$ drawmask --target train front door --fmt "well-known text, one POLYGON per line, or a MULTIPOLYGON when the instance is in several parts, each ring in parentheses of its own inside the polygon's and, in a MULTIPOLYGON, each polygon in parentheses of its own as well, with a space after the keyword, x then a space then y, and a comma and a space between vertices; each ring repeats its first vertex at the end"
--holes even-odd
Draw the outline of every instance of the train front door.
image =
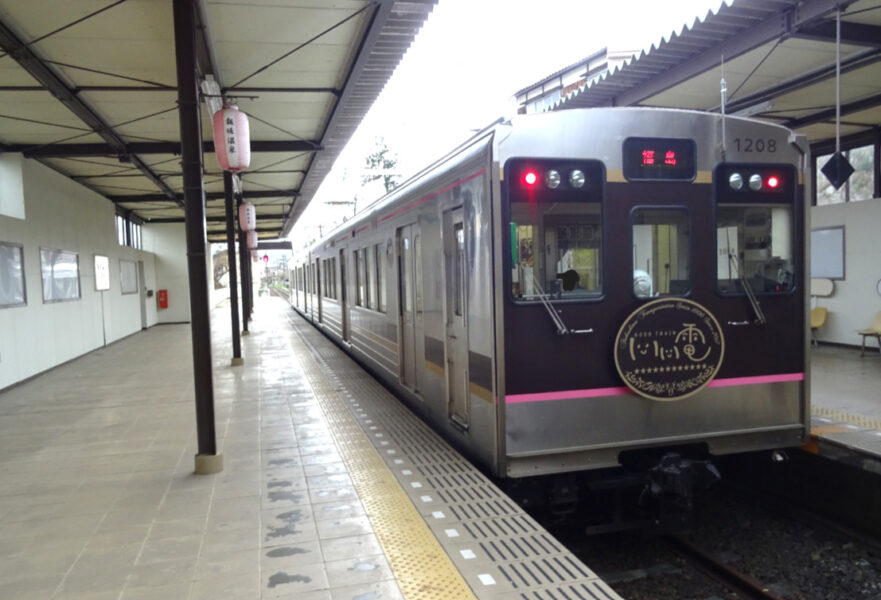
POLYGON ((444 213, 443 225, 444 265, 446 296, 445 300, 446 362, 449 418, 460 427, 467 428, 469 423, 468 380, 468 343, 466 317, 466 255, 463 211, 460 207, 444 213))
MULTIPOLYGON (((347 300, 347 287, 346 273, 345 250, 343 249, 339 251, 340 296, 342 340, 349 343, 349 314, 347 300)), ((335 274, 330 275, 335 277, 335 274)))
POLYGON ((400 326, 401 383, 414 391, 419 392, 419 369, 424 362, 424 337, 421 266, 422 262, 420 228, 416 223, 398 228, 397 237, 399 280, 399 304, 400 326))

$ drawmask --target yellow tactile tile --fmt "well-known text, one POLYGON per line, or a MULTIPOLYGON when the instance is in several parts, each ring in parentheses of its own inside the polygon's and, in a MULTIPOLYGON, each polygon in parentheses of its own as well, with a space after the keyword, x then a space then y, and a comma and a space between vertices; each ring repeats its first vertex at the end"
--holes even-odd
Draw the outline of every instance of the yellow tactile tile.
MULTIPOLYGON (((324 376, 322 366, 308 358, 309 354, 302 346, 303 351, 298 353, 310 384, 326 418, 340 453, 404 597, 409 600, 474 599, 474 594, 460 574, 370 441, 349 411, 332 382, 324 376)), ((292 343, 299 346, 303 344, 295 338, 292 343)))
POLYGON ((842 423, 846 423, 858 426, 865 429, 881 431, 881 420, 876 417, 856 414, 850 412, 829 408, 816 406, 812 406, 812 416, 819 417, 842 423))

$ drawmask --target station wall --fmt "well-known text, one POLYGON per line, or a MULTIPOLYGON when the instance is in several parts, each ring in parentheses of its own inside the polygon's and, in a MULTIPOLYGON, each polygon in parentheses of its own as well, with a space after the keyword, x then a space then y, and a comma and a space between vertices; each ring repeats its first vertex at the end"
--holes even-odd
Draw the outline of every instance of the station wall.
POLYGON ((142 321, 141 303, 145 288, 155 290, 163 272, 156 267, 153 253, 118 245, 115 222, 115 206, 105 198, 33 160, 19 160, 24 203, 24 219, 0 215, 0 241, 22 245, 27 304, 0 308, 0 385, 1 389, 155 324, 157 320, 154 298, 146 299, 145 314, 142 321), (41 248, 63 250, 78 254, 80 299, 44 303, 41 266, 41 248), (143 264, 145 286, 136 293, 122 294, 120 259, 143 264), (94 258, 96 254, 109 257, 110 290, 96 291, 94 258))
MULTIPOLYGON (((881 198, 870 200, 818 206, 811 208, 811 229, 844 226, 844 260, 845 278, 834 280, 834 290, 831 296, 812 298, 811 306, 822 306, 828 309, 827 323, 818 332, 818 340, 840 344, 859 345, 862 338, 855 332, 868 326, 877 312, 881 310, 881 297, 876 290, 876 284, 881 278, 881 232, 878 227, 881 222, 881 198)), ((874 341, 869 341, 867 345, 875 345, 874 341)))
POLYGON ((155 258, 157 288, 166 290, 168 295, 168 309, 158 309, 155 301, 153 305, 157 313, 157 323, 181 323, 190 321, 189 286, 185 224, 181 223, 171 224, 149 224, 143 227, 142 234, 144 250, 151 251, 155 258))

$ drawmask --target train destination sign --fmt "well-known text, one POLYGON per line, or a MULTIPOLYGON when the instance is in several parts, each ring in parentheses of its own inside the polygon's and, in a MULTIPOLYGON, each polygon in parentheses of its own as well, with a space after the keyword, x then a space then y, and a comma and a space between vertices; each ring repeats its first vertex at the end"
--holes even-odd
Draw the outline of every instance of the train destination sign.
POLYGON ((624 383, 636 393, 648 399, 666 401, 683 399, 699 391, 713 379, 721 366, 724 355, 724 337, 719 323, 707 309, 696 302, 682 298, 663 298, 646 303, 629 315, 620 328, 615 343, 614 351, 616 368, 624 383))
POLYGON ((652 138, 633 137, 623 140, 623 174, 628 181, 692 181, 696 175, 696 146, 694 140, 673 138, 652 138))

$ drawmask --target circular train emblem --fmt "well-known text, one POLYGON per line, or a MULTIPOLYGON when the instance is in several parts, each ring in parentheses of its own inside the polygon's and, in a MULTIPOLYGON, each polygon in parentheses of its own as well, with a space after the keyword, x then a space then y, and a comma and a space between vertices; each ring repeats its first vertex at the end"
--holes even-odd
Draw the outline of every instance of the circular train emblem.
POLYGON ((664 401, 684 399, 705 387, 715 376, 721 366, 724 354, 724 337, 718 321, 705 307, 693 301, 681 298, 663 298, 644 304, 628 316, 620 328, 616 338, 614 351, 616 368, 626 385, 636 393, 648 399, 664 401))

